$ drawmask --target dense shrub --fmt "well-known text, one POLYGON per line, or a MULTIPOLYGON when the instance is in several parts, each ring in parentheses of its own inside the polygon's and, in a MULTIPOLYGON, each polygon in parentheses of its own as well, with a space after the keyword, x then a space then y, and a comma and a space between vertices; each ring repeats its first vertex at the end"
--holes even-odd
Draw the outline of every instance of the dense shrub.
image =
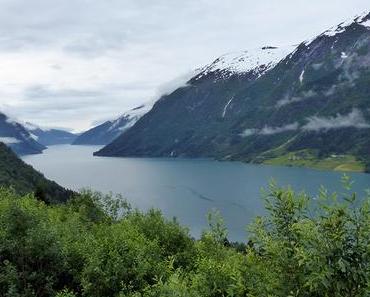
POLYGON ((268 215, 259 218, 250 226, 247 244, 230 243, 227 239, 227 232, 219 213, 214 212, 209 215, 209 227, 198 241, 193 239, 186 228, 179 225, 177 221, 165 219, 159 211, 151 210, 145 213, 133 209, 121 198, 85 191, 64 205, 49 205, 31 195, 19 196, 12 190, 0 189, 0 296, 9 297, 151 297, 160 296, 183 297, 221 297, 225 296, 276 297, 348 297, 369 297, 370 287, 370 212, 369 197, 358 198, 356 194, 350 192, 349 181, 345 178, 345 187, 341 194, 330 194, 322 188, 316 200, 304 194, 272 186, 265 200, 268 215))

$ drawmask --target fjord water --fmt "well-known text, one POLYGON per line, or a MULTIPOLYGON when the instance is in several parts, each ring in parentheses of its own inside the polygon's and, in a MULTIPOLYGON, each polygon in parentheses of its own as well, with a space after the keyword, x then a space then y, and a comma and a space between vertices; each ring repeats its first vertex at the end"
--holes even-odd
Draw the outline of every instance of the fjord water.
MULTIPOLYGON (((221 162, 210 160, 188 159, 115 158, 93 157, 93 152, 98 150, 100 146, 81 146, 59 145, 50 147, 43 154, 24 156, 24 161, 30 164, 49 178, 68 188, 75 190, 86 188, 104 192, 121 193, 133 206, 145 211, 152 207, 161 209, 168 218, 175 217, 183 224, 189 227, 193 236, 198 236, 207 226, 206 214, 213 209, 218 209, 224 218, 229 230, 229 237, 233 240, 244 241, 246 237, 246 226, 258 215, 263 214, 263 201, 260 196, 262 188, 267 189, 269 182, 273 179, 281 186, 291 186, 296 190, 303 190, 315 196, 320 186, 324 185, 330 190, 336 191, 341 190, 340 180, 343 173, 312 170, 303 168, 295 168, 246 164, 238 162, 221 162)), ((354 181, 353 189, 360 194, 364 194, 365 190, 370 188, 370 175, 354 173, 350 175, 354 181)))

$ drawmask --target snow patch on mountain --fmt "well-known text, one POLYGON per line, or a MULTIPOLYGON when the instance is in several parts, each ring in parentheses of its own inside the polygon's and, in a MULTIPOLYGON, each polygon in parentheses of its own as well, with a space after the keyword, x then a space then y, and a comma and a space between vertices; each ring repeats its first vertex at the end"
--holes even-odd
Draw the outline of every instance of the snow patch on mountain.
POLYGON ((364 27, 370 28, 370 19, 368 20, 367 20, 361 23, 361 25, 366 26, 364 27))
POLYGON ((343 59, 347 59, 348 57, 348 55, 344 52, 341 53, 341 58, 343 59))
POLYGON ((331 28, 318 36, 316 36, 305 41, 304 43, 307 47, 308 46, 318 37, 323 36, 333 37, 337 35, 337 34, 344 33, 347 29, 350 26, 354 24, 358 24, 363 26, 367 28, 370 28, 370 14, 367 10, 367 12, 363 12, 362 14, 358 15, 353 18, 348 19, 344 21, 338 25, 331 28))
MULTIPOLYGON (((319 36, 324 36, 333 37, 337 35, 338 34, 344 33, 348 27, 354 24, 358 24, 363 26, 367 28, 370 28, 370 14, 368 11, 356 16, 353 18, 348 19, 344 21, 338 25, 331 28, 320 35, 319 36)), ((309 46, 318 36, 315 36, 315 37, 305 41, 306 46, 309 46)))
POLYGON ((368 21, 367 19, 369 15, 369 12, 365 12, 360 15, 357 16, 353 19, 349 19, 336 26, 333 27, 325 32, 324 31, 324 35, 329 36, 334 36, 337 34, 339 34, 345 32, 347 27, 351 26, 351 25, 356 23, 365 26, 367 26, 368 21))
POLYGON ((113 121, 112 120, 112 124, 108 130, 108 131, 112 131, 116 130, 120 132, 120 133, 125 131, 132 127, 140 118, 152 109, 153 105, 151 104, 145 104, 147 105, 142 105, 135 108, 125 113, 117 119, 113 121))
MULTIPOLYGON (((54 128, 46 127, 42 127, 32 123, 28 122, 22 122, 22 125, 30 132, 35 131, 39 131, 48 132, 53 130, 54 128)), ((55 131, 56 130, 67 131, 62 128, 55 128, 55 131)))
POLYGON ((31 138, 35 140, 36 141, 38 141, 39 137, 36 135, 32 133, 30 133, 31 138))
POLYGON ((278 47, 266 46, 268 47, 259 48, 255 50, 225 54, 217 59, 209 65, 201 69, 197 79, 199 79, 211 73, 219 72, 220 76, 220 79, 225 79, 233 75, 238 74, 250 73, 251 72, 258 77, 262 76, 267 71, 272 68, 289 55, 294 50, 294 46, 278 47))
POLYGON ((40 129, 39 127, 31 123, 27 122, 26 122, 22 124, 24 125, 23 126, 29 131, 34 131, 40 129))

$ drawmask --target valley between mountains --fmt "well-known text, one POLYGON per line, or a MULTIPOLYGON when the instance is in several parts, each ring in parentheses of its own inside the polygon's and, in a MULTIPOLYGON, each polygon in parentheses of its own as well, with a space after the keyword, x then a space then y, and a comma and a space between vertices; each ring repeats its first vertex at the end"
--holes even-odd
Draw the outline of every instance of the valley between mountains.
POLYGON ((370 172, 370 14, 365 13, 330 29, 296 46, 267 46, 251 51, 227 54, 220 57, 210 64, 195 71, 193 77, 184 85, 158 99, 154 104, 141 105, 114 120, 108 121, 79 135, 54 130, 47 133, 41 129, 31 128, 10 120, 5 114, 0 117, 0 139, 20 154, 39 153, 48 145, 58 143, 72 143, 76 145, 106 145, 94 155, 112 157, 149 157, 210 158, 276 165, 299 166, 330 170, 370 172))

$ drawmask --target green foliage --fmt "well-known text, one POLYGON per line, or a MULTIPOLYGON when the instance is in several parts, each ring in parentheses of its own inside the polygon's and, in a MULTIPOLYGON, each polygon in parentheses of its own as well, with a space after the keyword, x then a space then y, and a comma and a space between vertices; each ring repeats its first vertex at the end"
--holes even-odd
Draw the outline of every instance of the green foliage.
MULTIPOLYGON (((336 194, 328 194, 326 190, 321 190, 318 205, 308 208, 308 197, 304 194, 297 194, 290 190, 279 189, 273 186, 267 201, 270 216, 266 218, 259 218, 251 229, 253 245, 247 254, 252 263, 258 263, 258 270, 254 266, 254 271, 263 281, 263 287, 257 282, 251 290, 255 296, 345 296, 367 296, 370 278, 369 269, 370 261, 369 246, 370 242, 369 225, 369 196, 361 206, 357 206, 357 199, 356 194, 345 193, 340 197, 336 194)), ((345 186, 349 189, 348 179, 344 179, 345 186)))
POLYGON ((223 219, 219 211, 214 209, 212 212, 208 213, 207 220, 208 218, 208 224, 210 229, 208 233, 213 239, 216 243, 223 244, 227 239, 228 232, 223 219))
POLYGON ((177 268, 189 269, 194 265, 193 260, 196 252, 193 239, 190 237, 188 229, 180 226, 176 219, 169 221, 164 219, 160 211, 151 209, 148 213, 144 214, 138 211, 133 212, 127 217, 139 230, 145 237, 158 243, 161 247, 161 254, 163 258, 172 259, 174 267, 177 268))
POLYGON ((70 292, 70 291, 66 289, 56 294, 56 297, 76 297, 76 295, 72 292, 70 292))
POLYGON ((165 272, 163 259, 161 259, 161 254, 159 245, 154 241, 149 240, 142 234, 138 232, 137 228, 128 221, 124 221, 107 227, 103 226, 95 231, 94 238, 88 242, 87 251, 89 255, 86 262, 82 275, 82 282, 84 289, 84 295, 89 297, 112 296, 117 296, 120 292, 124 294, 128 294, 132 292, 141 291, 146 287, 153 284, 155 277, 161 277, 165 272))
POLYGON ((370 195, 360 200, 355 193, 351 193, 351 180, 345 175, 342 180, 344 189, 341 194, 331 193, 322 188, 315 200, 303 193, 296 193, 291 189, 282 189, 272 184, 265 198, 268 215, 257 218, 250 228, 248 245, 227 241, 227 231, 220 215, 216 210, 209 215, 209 230, 204 232, 200 240, 192 239, 187 229, 180 226, 176 220, 166 220, 158 210, 152 210, 145 213, 132 209, 123 198, 86 191, 62 205, 48 205, 32 195, 19 196, 11 189, 0 189, 0 297, 136 297, 223 297, 227 296, 274 297, 348 297, 367 297, 370 290, 370 195))
POLYGON ((1 229, 0 238, 0 292, 5 296, 51 296, 54 292, 53 288, 58 287, 58 283, 61 279, 64 272, 62 248, 57 239, 56 235, 50 228, 47 217, 44 211, 46 206, 36 201, 31 197, 26 197, 21 200, 0 200, 1 209, 0 222, 1 229))

